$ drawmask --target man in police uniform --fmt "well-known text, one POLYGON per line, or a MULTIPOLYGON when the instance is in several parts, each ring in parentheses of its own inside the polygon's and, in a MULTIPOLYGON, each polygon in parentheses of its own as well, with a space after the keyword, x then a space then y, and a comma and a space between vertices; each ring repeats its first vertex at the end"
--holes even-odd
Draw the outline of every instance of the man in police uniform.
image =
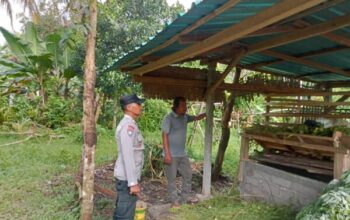
POLYGON ((138 98, 135 94, 123 96, 120 100, 120 104, 124 112, 124 116, 118 125, 116 131, 115 136, 118 147, 118 158, 115 164, 114 175, 117 180, 116 186, 117 192, 116 208, 114 214, 114 220, 133 220, 135 213, 137 197, 140 195, 141 189, 139 182, 144 161, 144 145, 143 138, 135 120, 139 117, 142 111, 142 104, 145 100, 138 98))

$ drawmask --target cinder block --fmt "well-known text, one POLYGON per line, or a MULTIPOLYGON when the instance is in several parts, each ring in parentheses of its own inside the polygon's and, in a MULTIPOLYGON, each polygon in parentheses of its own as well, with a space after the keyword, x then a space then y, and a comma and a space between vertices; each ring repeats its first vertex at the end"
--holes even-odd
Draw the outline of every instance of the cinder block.
POLYGON ((252 196, 258 199, 277 204, 289 205, 297 211, 298 210, 318 197, 320 192, 322 191, 326 184, 322 182, 296 175, 291 173, 254 162, 244 161, 243 180, 240 184, 240 191, 241 195, 247 195, 252 196))
POLYGON ((279 177, 273 176, 271 176, 271 182, 279 186, 286 188, 291 188, 292 185, 292 181, 288 179, 284 179, 279 177))

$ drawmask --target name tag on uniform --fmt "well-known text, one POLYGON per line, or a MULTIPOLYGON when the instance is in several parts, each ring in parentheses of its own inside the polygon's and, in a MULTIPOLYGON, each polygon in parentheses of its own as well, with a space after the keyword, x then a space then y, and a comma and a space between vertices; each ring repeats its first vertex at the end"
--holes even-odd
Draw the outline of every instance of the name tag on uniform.
POLYGON ((143 150, 143 138, 140 132, 138 132, 137 135, 137 137, 135 145, 136 148, 142 148, 143 150))
POLYGON ((128 124, 127 132, 128 136, 132 136, 134 132, 135 128, 133 126, 129 125, 128 124))

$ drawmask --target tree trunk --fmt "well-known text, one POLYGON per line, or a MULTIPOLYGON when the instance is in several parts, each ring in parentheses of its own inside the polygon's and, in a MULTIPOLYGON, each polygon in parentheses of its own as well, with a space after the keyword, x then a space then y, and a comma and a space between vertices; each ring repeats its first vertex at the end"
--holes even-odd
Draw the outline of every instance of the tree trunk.
POLYGON ((68 87, 70 79, 65 79, 64 94, 64 99, 67 100, 68 100, 69 94, 69 88, 68 87))
POLYGON ((45 95, 46 97, 44 86, 43 74, 41 73, 39 73, 39 94, 41 98, 41 107, 44 107, 45 105, 46 99, 45 95))
POLYGON ((84 98, 83 102, 84 120, 83 124, 84 126, 84 142, 83 175, 82 197, 81 204, 81 220, 88 220, 92 219, 93 211, 94 176, 95 158, 95 151, 97 139, 96 135, 96 131, 94 97, 94 92, 96 79, 95 60, 96 29, 97 23, 97 0, 91 0, 89 5, 90 9, 90 14, 89 23, 90 29, 87 37, 86 50, 85 62, 84 85, 84 98))
POLYGON ((100 99, 101 99, 101 97, 99 93, 96 94, 95 103, 95 123, 97 123, 101 110, 102 104, 100 103, 102 103, 100 99))
MULTIPOLYGON (((194 124, 193 129, 190 136, 189 137, 187 141, 187 146, 188 148, 191 147, 192 144, 195 137, 198 126, 200 129, 200 122, 199 120, 194 122, 196 123, 194 124)), ((202 113, 205 103, 203 101, 200 106, 199 113, 202 113)), ((193 114, 195 115, 197 114, 191 105, 192 111, 193 109, 193 114)))
POLYGON ((119 106, 117 101, 115 101, 114 107, 115 111, 114 112, 112 124, 112 128, 115 129, 117 125, 117 112, 118 112, 120 107, 119 106))
MULTIPOLYGON (((230 136, 230 132, 229 123, 233 109, 234 104, 235 100, 235 94, 231 93, 225 105, 224 112, 222 119, 221 132, 221 137, 217 154, 213 170, 212 176, 212 180, 214 181, 218 180, 222 170, 222 166, 224 158, 225 153, 227 148, 230 136)), ((233 84, 234 83, 235 84, 239 83, 239 78, 241 73, 241 69, 236 69, 236 73, 235 76, 233 84)))
POLYGON ((104 108, 105 105, 107 100, 107 96, 102 94, 103 95, 99 95, 98 93, 99 98, 97 99, 96 97, 95 106, 95 122, 97 123, 100 116, 103 108, 104 108))

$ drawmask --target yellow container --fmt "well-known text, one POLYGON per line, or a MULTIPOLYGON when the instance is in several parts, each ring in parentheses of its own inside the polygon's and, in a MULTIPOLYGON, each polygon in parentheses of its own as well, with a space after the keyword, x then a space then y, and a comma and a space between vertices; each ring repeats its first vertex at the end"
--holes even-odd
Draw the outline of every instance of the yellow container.
POLYGON ((145 216, 147 205, 145 202, 139 201, 138 201, 136 205, 135 216, 134 220, 145 220, 145 216))
POLYGON ((133 219, 138 220, 145 220, 145 213, 146 209, 144 208, 136 208, 135 213, 135 218, 133 219))

